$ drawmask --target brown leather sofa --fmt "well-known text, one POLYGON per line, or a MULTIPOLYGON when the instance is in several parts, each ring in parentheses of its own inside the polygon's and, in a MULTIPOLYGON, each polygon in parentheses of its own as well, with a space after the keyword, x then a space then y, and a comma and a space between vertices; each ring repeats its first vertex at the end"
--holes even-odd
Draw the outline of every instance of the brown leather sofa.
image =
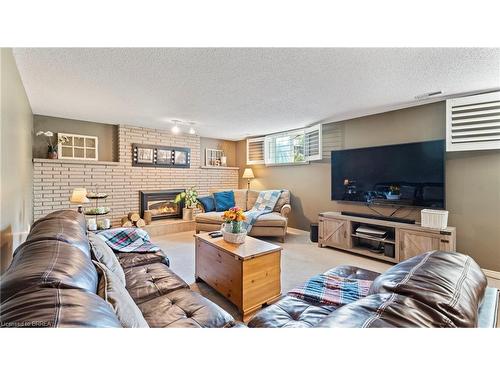
POLYGON ((313 304, 298 298, 286 296, 275 304, 261 311, 248 323, 249 327, 275 328, 280 327, 346 327, 350 328, 369 327, 495 327, 498 307, 498 290, 486 287, 487 281, 480 267, 468 256, 454 252, 431 251, 409 259, 393 267, 384 273, 379 274, 352 266, 340 266, 331 270, 336 274, 343 277, 369 280, 373 280, 368 296, 338 308, 330 305, 313 304))
MULTIPOLYGON (((283 243, 285 240, 288 221, 288 217, 291 211, 290 198, 290 192, 287 190, 283 190, 273 212, 262 215, 257 219, 250 232, 249 235, 256 237, 278 237, 283 243)), ((215 231, 220 229, 223 222, 222 217, 222 212, 217 212, 213 211, 200 213, 195 216, 196 228, 196 233, 200 233, 200 231, 215 231)), ((243 208, 244 211, 250 210, 254 205, 260 191, 244 189, 234 189, 235 202, 236 206, 243 208)))
MULTIPOLYGON (((92 254, 87 236, 84 216, 75 211, 64 210, 52 213, 34 223, 29 234, 26 242, 16 249, 11 265, 2 276, 0 286, 0 299, 1 303, 0 322, 1 327, 122 327, 110 304, 96 294, 98 282, 98 274, 92 260, 92 254)), ((128 253, 118 255, 119 262, 124 270, 126 282, 126 289, 139 308, 150 327, 230 327, 235 325, 234 319, 225 311, 202 296, 190 290, 188 285, 168 268, 168 261, 162 252, 151 254, 128 253)))

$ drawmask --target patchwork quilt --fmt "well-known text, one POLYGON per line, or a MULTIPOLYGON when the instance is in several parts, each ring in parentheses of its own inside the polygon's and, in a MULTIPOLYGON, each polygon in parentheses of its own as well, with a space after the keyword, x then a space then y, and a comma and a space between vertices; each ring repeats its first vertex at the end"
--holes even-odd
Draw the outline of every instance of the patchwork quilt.
POLYGON ((368 280, 350 279, 326 272, 326 273, 312 277, 299 287, 291 290, 288 295, 305 300, 305 301, 316 304, 333 305, 339 307, 355 301, 368 295, 369 289, 373 281, 368 280))
POLYGON ((253 226, 257 220, 261 215, 273 212, 275 206, 282 192, 281 190, 268 190, 266 191, 261 191, 252 209, 245 212, 246 221, 245 219, 247 233, 250 232, 253 226))
POLYGON ((150 242, 149 234, 144 230, 137 228, 114 228, 112 229, 104 230, 97 233, 98 236, 102 238, 111 249, 118 252, 155 252, 160 250, 160 248, 150 242))

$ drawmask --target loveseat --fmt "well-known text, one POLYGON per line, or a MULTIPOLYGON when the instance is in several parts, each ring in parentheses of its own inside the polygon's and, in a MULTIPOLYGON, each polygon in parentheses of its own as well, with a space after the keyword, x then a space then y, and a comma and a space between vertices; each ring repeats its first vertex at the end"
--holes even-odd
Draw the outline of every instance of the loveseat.
MULTIPOLYGON (((281 195, 272 213, 261 215, 257 220, 248 234, 252 236, 263 237, 278 237, 283 243, 285 240, 288 222, 288 217, 291 211, 290 198, 290 192, 283 189, 281 195)), ((195 216, 196 229, 196 233, 203 231, 213 231, 220 230, 223 221, 221 216, 222 212, 213 211, 211 212, 204 212, 200 213, 195 216)), ((245 211, 250 210, 254 205, 260 191, 244 189, 233 189, 235 205, 241 208, 245 211)))
POLYGON ((487 286, 486 278, 481 269, 469 256, 455 252, 432 251, 409 259, 394 266, 382 274, 351 266, 339 266, 327 272, 342 278, 373 281, 367 296, 341 306, 316 303, 290 295, 286 295, 276 303, 257 313, 248 323, 249 328, 299 328, 320 327, 324 328, 395 327, 495 327, 498 313, 498 290, 487 286))
MULTIPOLYGON (((96 257, 87 233, 85 219, 83 215, 71 210, 62 210, 50 214, 34 223, 26 241, 16 249, 11 265, 2 276, 0 286, 0 326, 6 327, 124 327, 119 312, 99 294, 103 276, 98 271, 96 257)), ((126 291, 137 307, 145 326, 154 327, 231 327, 235 325, 234 319, 224 310, 202 296, 190 290, 188 285, 169 268, 169 262, 162 250, 151 253, 125 253, 117 254, 118 262, 112 273, 123 275, 126 291)))

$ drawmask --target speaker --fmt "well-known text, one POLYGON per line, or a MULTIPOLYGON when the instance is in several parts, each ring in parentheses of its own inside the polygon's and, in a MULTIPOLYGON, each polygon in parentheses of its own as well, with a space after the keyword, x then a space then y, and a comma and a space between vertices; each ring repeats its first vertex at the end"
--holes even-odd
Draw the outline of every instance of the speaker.
POLYGON ((318 241, 318 224, 316 223, 314 223, 310 225, 310 238, 311 242, 313 242, 317 243, 318 241))

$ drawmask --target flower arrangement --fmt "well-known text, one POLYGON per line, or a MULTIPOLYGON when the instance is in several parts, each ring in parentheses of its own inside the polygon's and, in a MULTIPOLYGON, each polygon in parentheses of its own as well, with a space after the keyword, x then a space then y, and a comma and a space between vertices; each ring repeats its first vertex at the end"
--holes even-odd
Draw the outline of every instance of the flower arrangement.
POLYGON ((231 227, 231 233, 238 233, 242 232, 243 227, 243 223, 246 218, 243 209, 237 207, 233 207, 223 213, 222 217, 227 227, 231 227))
POLYGON ((48 146, 48 157, 51 158, 57 158, 57 146, 60 144, 68 143, 69 139, 67 136, 60 136, 58 139, 56 144, 54 145, 52 140, 54 135, 54 133, 50 131, 38 131, 35 136, 42 136, 46 137, 46 141, 48 146))

